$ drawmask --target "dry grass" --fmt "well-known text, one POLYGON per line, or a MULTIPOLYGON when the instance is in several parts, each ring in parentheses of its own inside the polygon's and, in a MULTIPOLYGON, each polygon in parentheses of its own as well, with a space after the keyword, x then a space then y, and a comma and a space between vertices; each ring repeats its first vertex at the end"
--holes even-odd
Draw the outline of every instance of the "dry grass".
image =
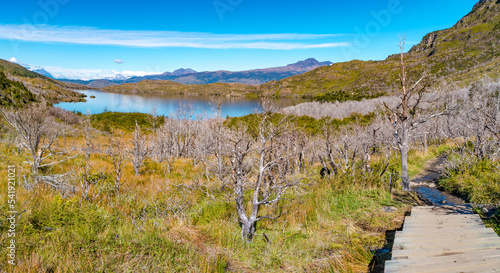
MULTIPOLYGON (((361 183, 362 177, 356 178, 356 184, 349 177, 325 179, 310 178, 305 187, 289 193, 290 202, 284 203, 279 208, 265 207, 261 213, 275 214, 282 213, 282 217, 275 221, 267 220, 260 222, 254 243, 249 244, 242 242, 231 192, 218 190, 217 182, 206 183, 201 165, 195 166, 190 158, 173 161, 170 173, 165 166, 148 160, 146 173, 136 177, 130 164, 125 167, 123 179, 125 183, 119 194, 105 187, 112 180, 92 187, 91 193, 102 192, 94 201, 81 199, 79 181, 69 181, 75 188, 75 193, 66 198, 46 185, 39 184, 32 191, 18 185, 17 201, 26 211, 18 221, 18 266, 11 268, 7 267, 5 251, 0 251, 3 269, 15 272, 160 272, 221 272, 226 271, 249 272, 356 272, 365 271, 373 255, 372 250, 382 247, 385 242, 385 230, 397 228, 408 205, 393 200, 383 184, 372 182, 361 183), (391 213, 382 212, 382 206, 394 206, 398 211, 391 213)), ((4 142, 0 147, 5 162, 16 164, 20 175, 28 174, 28 169, 22 162, 22 156, 16 154, 13 146, 4 142)), ((94 172, 112 173, 112 165, 109 158, 96 152, 91 155, 90 163, 94 172)), ((47 171, 56 173, 75 172, 78 179, 84 162, 81 156, 47 171)), ((79 137, 69 137, 59 145, 80 146, 85 141, 79 137)), ((94 140, 105 150, 109 137, 100 136, 94 140)), ((5 231, 0 236, 3 245, 7 239, 5 231)), ((6 197, 1 195, 0 204, 6 204, 6 197)), ((0 176, 5 177, 6 169, 0 169, 0 176)), ((124 141, 130 140, 130 135, 125 135, 124 141)), ((6 212, 5 205, 0 211, 6 212)), ((6 231, 2 222, 1 230, 6 231)))

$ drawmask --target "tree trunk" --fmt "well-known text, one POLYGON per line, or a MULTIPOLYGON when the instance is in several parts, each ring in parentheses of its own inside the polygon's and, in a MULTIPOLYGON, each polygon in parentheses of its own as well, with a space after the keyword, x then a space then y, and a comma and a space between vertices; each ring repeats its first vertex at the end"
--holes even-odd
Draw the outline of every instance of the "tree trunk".
POLYGON ((247 241, 245 242, 251 242, 253 239, 256 229, 256 219, 252 217, 249 218, 251 219, 246 219, 245 221, 241 221, 242 227, 241 225, 242 233, 241 232, 242 237, 247 241))
POLYGON ((400 145, 401 163, 402 173, 401 178, 402 176, 402 186, 404 191, 410 191, 410 183, 408 165, 409 140, 409 130, 407 122, 405 122, 407 121, 403 122, 402 131, 402 137, 400 145))
POLYGON ((253 215, 247 218, 247 213, 245 208, 244 197, 244 183, 242 179, 243 175, 243 170, 241 167, 243 163, 243 157, 238 157, 235 161, 237 162, 237 166, 234 171, 235 179, 234 191, 234 195, 236 206, 242 231, 241 235, 243 240, 247 242, 251 242, 256 231, 255 224, 257 220, 253 215))

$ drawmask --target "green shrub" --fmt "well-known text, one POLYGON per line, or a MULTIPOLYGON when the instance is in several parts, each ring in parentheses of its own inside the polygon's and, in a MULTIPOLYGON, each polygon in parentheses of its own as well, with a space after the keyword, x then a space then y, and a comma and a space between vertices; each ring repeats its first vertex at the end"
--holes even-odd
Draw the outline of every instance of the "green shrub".
MULTIPOLYGON (((139 113, 132 113, 110 112, 105 112, 98 114, 93 114, 91 117, 92 124, 94 127, 107 132, 111 132, 112 129, 120 129, 124 130, 133 131, 135 128, 136 121, 141 128, 153 128, 152 122, 153 116, 149 114, 139 113)), ((164 116, 157 117, 158 126, 164 123, 164 116)))
POLYGON ((438 184, 442 189, 456 194, 462 196, 472 202, 482 204, 500 204, 500 175, 498 172, 498 167, 496 163, 486 159, 464 165, 454 166, 448 170, 448 176, 440 180, 438 184))
POLYGON ((337 102, 354 101, 360 101, 364 99, 371 99, 380 97, 386 94, 382 93, 376 93, 372 94, 366 90, 356 90, 348 92, 342 90, 338 90, 340 91, 335 91, 324 94, 313 96, 311 100, 322 102, 332 102, 339 101, 337 102))

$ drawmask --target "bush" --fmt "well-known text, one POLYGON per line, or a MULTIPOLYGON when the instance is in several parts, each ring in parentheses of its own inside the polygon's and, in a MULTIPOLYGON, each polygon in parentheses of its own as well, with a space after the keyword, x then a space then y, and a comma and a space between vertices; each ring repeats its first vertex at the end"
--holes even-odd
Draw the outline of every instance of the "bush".
MULTIPOLYGON (((134 131, 136 123, 143 128, 151 128, 154 126, 152 124, 153 116, 149 114, 137 113, 131 113, 110 112, 106 112, 99 114, 93 114, 91 117, 92 126, 103 131, 109 132, 113 129, 120 129, 130 131, 134 131)), ((164 121, 164 116, 160 116, 156 118, 158 123, 156 126, 160 126, 164 121)))
MULTIPOLYGON (((500 204, 500 175, 496 163, 490 160, 483 160, 470 163, 466 166, 459 166, 450 164, 447 170, 447 177, 439 181, 439 186, 443 189, 461 196, 465 198, 470 202, 482 204, 500 204)), ((454 157, 449 160, 453 161, 454 157)))
POLYGON ((312 100, 322 102, 332 102, 339 101, 337 102, 356 101, 360 101, 364 99, 371 99, 380 97, 386 95, 383 93, 377 93, 371 94, 367 92, 364 90, 359 90, 352 92, 348 92, 341 90, 337 91, 331 92, 328 93, 319 95, 312 97, 312 100))

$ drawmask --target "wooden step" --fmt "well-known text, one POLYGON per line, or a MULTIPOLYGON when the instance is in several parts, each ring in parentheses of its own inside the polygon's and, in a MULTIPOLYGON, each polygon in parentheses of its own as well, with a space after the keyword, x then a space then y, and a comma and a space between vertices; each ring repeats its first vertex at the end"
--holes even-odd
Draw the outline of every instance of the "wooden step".
POLYGON ((483 256, 479 257, 472 253, 468 253, 465 255, 457 256, 453 259, 447 260, 439 259, 431 260, 429 259, 420 261, 422 263, 405 263, 394 261, 394 263, 389 263, 393 261, 386 262, 385 268, 385 272, 392 272, 419 273, 423 272, 427 273, 436 272, 464 272, 464 270, 476 270, 472 272, 483 272, 489 269, 498 269, 498 262, 500 259, 500 252, 494 253, 481 252, 483 256))
POLYGON ((500 237, 490 228, 485 227, 479 215, 473 213, 471 208, 467 206, 451 206, 422 206, 413 208, 410 216, 406 216, 402 231, 397 231, 393 246, 392 260, 385 263, 385 272, 403 272, 407 273, 418 272, 430 273, 435 272, 500 272, 500 237))
POLYGON ((481 243, 486 243, 491 242, 500 243, 500 237, 496 236, 495 237, 491 237, 473 238, 464 238, 445 240, 421 241, 415 240, 417 241, 402 241, 394 242, 393 249, 409 249, 429 247, 439 246, 444 245, 449 246, 457 246, 474 243, 476 242, 481 243))
POLYGON ((472 207, 467 205, 463 206, 457 205, 454 206, 450 205, 436 205, 434 206, 416 206, 412 207, 412 212, 415 211, 446 211, 463 212, 467 212, 472 211, 472 207))
POLYGON ((477 241, 483 240, 485 241, 490 240, 495 241, 500 240, 500 237, 493 233, 486 233, 488 234, 473 236, 475 235, 457 237, 453 237, 431 238, 427 239, 411 237, 404 238, 400 237, 395 239, 393 243, 395 247, 402 244, 408 245, 415 244, 422 245, 420 244, 425 244, 430 246, 435 244, 440 245, 449 244, 453 244, 456 242, 467 242, 471 240, 479 240, 477 241))
POLYGON ((459 268, 458 270, 456 269, 441 271, 437 271, 437 273, 458 273, 456 272, 465 273, 496 273, 500 272, 500 266, 497 259, 497 262, 496 262, 492 264, 470 265, 459 268))
POLYGON ((468 215, 440 215, 422 214, 424 215, 409 216, 405 217, 410 221, 438 221, 442 220, 443 221, 447 220, 452 221, 456 220, 477 219, 481 219, 478 215, 474 214, 468 215))
POLYGON ((435 228, 439 229, 446 228, 454 228, 469 227, 480 228, 485 226, 481 220, 477 221, 467 221, 463 220, 465 221, 450 222, 452 223, 444 222, 432 222, 428 223, 410 222, 405 222, 403 226, 403 230, 408 229, 418 229, 416 228, 424 229, 435 228))
POLYGON ((500 242, 486 242, 488 243, 480 242, 457 246, 444 246, 446 245, 438 246, 427 247, 415 248, 409 248, 401 249, 393 248, 392 258, 403 257, 428 256, 428 257, 439 256, 445 256, 454 253, 475 250, 489 249, 496 250, 500 251, 500 242))
POLYGON ((405 259, 401 258, 389 260, 386 261, 386 264, 391 265, 391 266, 395 264, 404 265, 432 264, 447 263, 457 263, 461 261, 478 259, 490 257, 500 258, 500 253, 498 250, 484 249, 486 250, 470 251, 466 251, 450 253, 449 255, 433 257, 422 256, 405 259))
POLYGON ((429 229, 410 228, 404 229, 399 233, 404 234, 425 235, 430 235, 437 234, 435 235, 458 234, 467 234, 474 233, 478 232, 478 229, 482 229, 486 227, 483 226, 461 226, 463 227, 446 228, 440 229, 434 228, 436 229, 429 229))
POLYGON ((480 216, 476 214, 466 215, 445 215, 439 216, 428 214, 424 214, 426 215, 414 216, 408 216, 405 218, 405 222, 408 221, 428 221, 426 222, 435 221, 450 221, 471 220, 481 220, 480 216))
POLYGON ((419 211, 415 212, 412 212, 410 216, 421 216, 425 215, 434 216, 460 216, 475 215, 475 214, 471 212, 469 213, 461 213, 446 211, 430 211, 428 212, 424 211, 419 211))
POLYGON ((492 228, 482 228, 475 231, 470 232, 463 232, 459 233, 455 232, 450 232, 447 234, 435 234, 431 232, 416 234, 408 232, 400 231, 396 231, 396 238, 412 238, 424 240, 433 240, 441 238, 459 238, 472 237, 477 235, 481 236, 482 235, 487 235, 485 236, 493 235, 497 236, 495 232, 492 228))

